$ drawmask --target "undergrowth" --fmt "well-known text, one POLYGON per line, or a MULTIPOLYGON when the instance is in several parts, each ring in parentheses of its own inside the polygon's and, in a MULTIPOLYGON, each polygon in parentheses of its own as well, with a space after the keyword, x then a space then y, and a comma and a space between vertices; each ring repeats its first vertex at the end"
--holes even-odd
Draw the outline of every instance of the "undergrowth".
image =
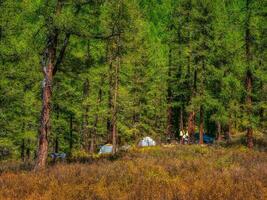
POLYGON ((33 200, 62 200, 72 199, 76 200, 95 199, 104 200, 108 199, 115 200, 134 199, 169 200, 167 199, 188 200, 262 200, 267 199, 267 152, 252 151, 242 147, 229 148, 217 147, 195 146, 187 146, 159 147, 139 149, 134 149, 126 153, 123 153, 112 159, 108 158, 98 159, 94 162, 86 163, 62 163, 51 166, 46 170, 38 173, 30 172, 21 170, 16 172, 4 172, 0 177, 0 200, 22 200, 26 199, 33 200))

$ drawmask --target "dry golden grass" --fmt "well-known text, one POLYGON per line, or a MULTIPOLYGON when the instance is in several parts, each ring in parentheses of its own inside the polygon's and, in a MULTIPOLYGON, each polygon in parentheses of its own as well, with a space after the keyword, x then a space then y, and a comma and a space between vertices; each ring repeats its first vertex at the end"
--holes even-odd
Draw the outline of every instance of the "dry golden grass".
POLYGON ((0 199, 8 200, 15 199, 22 200, 26 199, 33 200, 66 200, 70 199, 77 200, 93 199, 106 200, 104 199, 115 200, 133 199, 144 200, 148 199, 155 200, 166 200, 170 199, 185 200, 255 200, 263 200, 267 199, 267 152, 261 152, 251 151, 244 148, 233 148, 229 149, 218 147, 178 146, 176 147, 159 147, 135 150, 121 155, 116 159, 111 160, 107 159, 101 159, 96 161, 91 164, 59 164, 50 168, 45 171, 36 173, 23 171, 17 172, 6 172, 1 175, 0 180, 0 199))

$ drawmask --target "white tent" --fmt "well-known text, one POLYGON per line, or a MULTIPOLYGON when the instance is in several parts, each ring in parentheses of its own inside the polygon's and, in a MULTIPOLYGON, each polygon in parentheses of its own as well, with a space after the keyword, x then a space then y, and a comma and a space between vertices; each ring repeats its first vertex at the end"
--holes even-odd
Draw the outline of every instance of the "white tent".
POLYGON ((156 142, 150 137, 144 137, 143 139, 139 141, 138 146, 141 147, 155 146, 156 144, 156 142))
POLYGON ((113 146, 110 144, 105 144, 107 145, 103 145, 100 149, 99 154, 107 154, 112 153, 113 146))

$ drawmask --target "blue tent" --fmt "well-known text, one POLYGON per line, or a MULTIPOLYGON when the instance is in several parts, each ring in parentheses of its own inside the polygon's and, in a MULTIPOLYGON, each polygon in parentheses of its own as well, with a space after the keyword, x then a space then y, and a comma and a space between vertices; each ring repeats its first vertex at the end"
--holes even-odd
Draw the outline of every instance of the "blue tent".
MULTIPOLYGON (((203 142, 206 144, 212 144, 214 142, 214 138, 210 136, 208 136, 208 135, 204 133, 203 136, 203 142)), ((195 138, 197 143, 199 140, 199 133, 195 133, 195 138)))

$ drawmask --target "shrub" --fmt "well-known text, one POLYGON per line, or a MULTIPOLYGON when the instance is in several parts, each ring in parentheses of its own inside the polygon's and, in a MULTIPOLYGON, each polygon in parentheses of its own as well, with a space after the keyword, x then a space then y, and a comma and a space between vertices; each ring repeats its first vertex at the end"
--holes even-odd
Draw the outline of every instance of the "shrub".
POLYGON ((49 199, 63 200, 73 199, 77 200, 94 199, 108 200, 141 199, 162 199, 167 200, 171 199, 192 200, 262 200, 266 199, 267 191, 267 153, 248 150, 243 151, 239 148, 234 148, 228 149, 220 147, 213 147, 185 146, 180 145, 172 148, 159 147, 140 149, 136 149, 127 153, 120 154, 116 159, 96 159, 91 163, 72 163, 70 164, 62 163, 55 165, 44 171, 38 173, 28 172, 12 173, 14 172, 5 172, 0 178, 0 199, 18 199, 22 200, 49 199))

